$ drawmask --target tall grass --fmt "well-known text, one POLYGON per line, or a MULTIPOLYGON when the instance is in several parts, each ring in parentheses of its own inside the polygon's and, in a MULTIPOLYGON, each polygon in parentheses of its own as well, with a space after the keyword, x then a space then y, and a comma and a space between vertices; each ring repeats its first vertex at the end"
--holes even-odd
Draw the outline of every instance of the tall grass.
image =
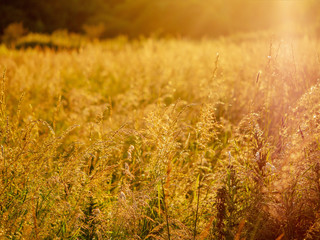
POLYGON ((317 239, 320 231, 319 218, 320 208, 319 133, 320 101, 318 44, 316 38, 282 39, 275 37, 261 37, 254 40, 226 38, 197 41, 168 39, 164 40, 144 39, 128 42, 125 38, 85 44, 78 49, 31 48, 16 50, 0 46, 0 69, 3 73, 0 96, 0 131, 1 135, 0 158, 0 237, 10 239, 303 239, 317 239))

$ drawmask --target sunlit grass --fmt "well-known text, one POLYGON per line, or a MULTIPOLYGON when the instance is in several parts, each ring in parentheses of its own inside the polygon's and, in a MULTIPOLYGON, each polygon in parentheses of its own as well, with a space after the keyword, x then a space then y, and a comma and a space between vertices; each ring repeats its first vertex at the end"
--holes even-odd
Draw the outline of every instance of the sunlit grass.
MULTIPOLYGON (((271 35, 267 32, 251 34, 240 34, 215 40, 157 39, 149 38, 129 41, 125 37, 101 42, 84 40, 75 48, 54 48, 46 46, 16 50, 0 45, 0 69, 3 74, 1 85, 0 129, 1 133, 0 236, 12 239, 232 239, 275 239, 280 236, 284 239, 314 239, 319 231, 319 105, 319 42, 313 37, 271 35)), ((68 45, 69 40, 60 35, 56 44, 68 45)), ((58 39, 58 36, 36 36, 43 40, 58 39)))

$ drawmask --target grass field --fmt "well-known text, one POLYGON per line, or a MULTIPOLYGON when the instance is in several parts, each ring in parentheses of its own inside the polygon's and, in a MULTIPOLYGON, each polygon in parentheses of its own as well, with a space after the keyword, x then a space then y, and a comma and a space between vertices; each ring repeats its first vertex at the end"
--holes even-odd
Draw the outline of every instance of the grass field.
POLYGON ((0 69, 2 75, 0 97, 0 239, 254 239, 320 239, 320 63, 318 39, 301 36, 292 38, 259 33, 210 40, 193 41, 184 39, 144 39, 128 41, 124 36, 113 40, 80 44, 75 48, 28 48, 17 50, 0 45, 0 69))

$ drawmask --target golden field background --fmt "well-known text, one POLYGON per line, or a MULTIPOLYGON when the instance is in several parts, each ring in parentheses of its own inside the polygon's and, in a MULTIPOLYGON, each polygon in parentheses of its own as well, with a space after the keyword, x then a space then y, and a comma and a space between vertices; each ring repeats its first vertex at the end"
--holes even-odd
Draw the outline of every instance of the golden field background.
POLYGON ((0 169, 0 236, 4 239, 318 239, 320 232, 320 193, 319 136, 320 130, 319 41, 316 37, 302 34, 294 36, 279 36, 264 32, 241 34, 210 40, 202 40, 142 38, 130 41, 124 37, 100 41, 79 40, 75 47, 69 47, 70 36, 47 36, 35 35, 30 38, 45 38, 57 46, 11 48, 1 44, 0 49, 1 92, 0 123, 1 142, 0 169))

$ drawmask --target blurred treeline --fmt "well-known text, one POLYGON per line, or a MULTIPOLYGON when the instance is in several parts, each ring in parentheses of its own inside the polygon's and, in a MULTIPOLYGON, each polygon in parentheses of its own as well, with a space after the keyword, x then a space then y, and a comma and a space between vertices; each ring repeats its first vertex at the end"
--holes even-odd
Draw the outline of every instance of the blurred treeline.
MULTIPOLYGON (((285 1, 277 0, 163 0, 69 0, 48 0, 44 1, 36 0, 0 0, 0 32, 3 33, 5 28, 13 22, 20 22, 30 31, 35 32, 50 33, 58 29, 65 29, 71 32, 84 33, 89 31, 94 32, 101 37, 111 37, 122 34, 132 37, 152 34, 196 37, 225 35, 236 32, 250 31, 275 27, 284 21, 283 10, 279 8, 279 3, 285 1)), ((314 24, 320 9, 320 3, 316 0, 289 0, 287 4, 301 4, 296 9, 294 20, 301 24, 314 24)))

